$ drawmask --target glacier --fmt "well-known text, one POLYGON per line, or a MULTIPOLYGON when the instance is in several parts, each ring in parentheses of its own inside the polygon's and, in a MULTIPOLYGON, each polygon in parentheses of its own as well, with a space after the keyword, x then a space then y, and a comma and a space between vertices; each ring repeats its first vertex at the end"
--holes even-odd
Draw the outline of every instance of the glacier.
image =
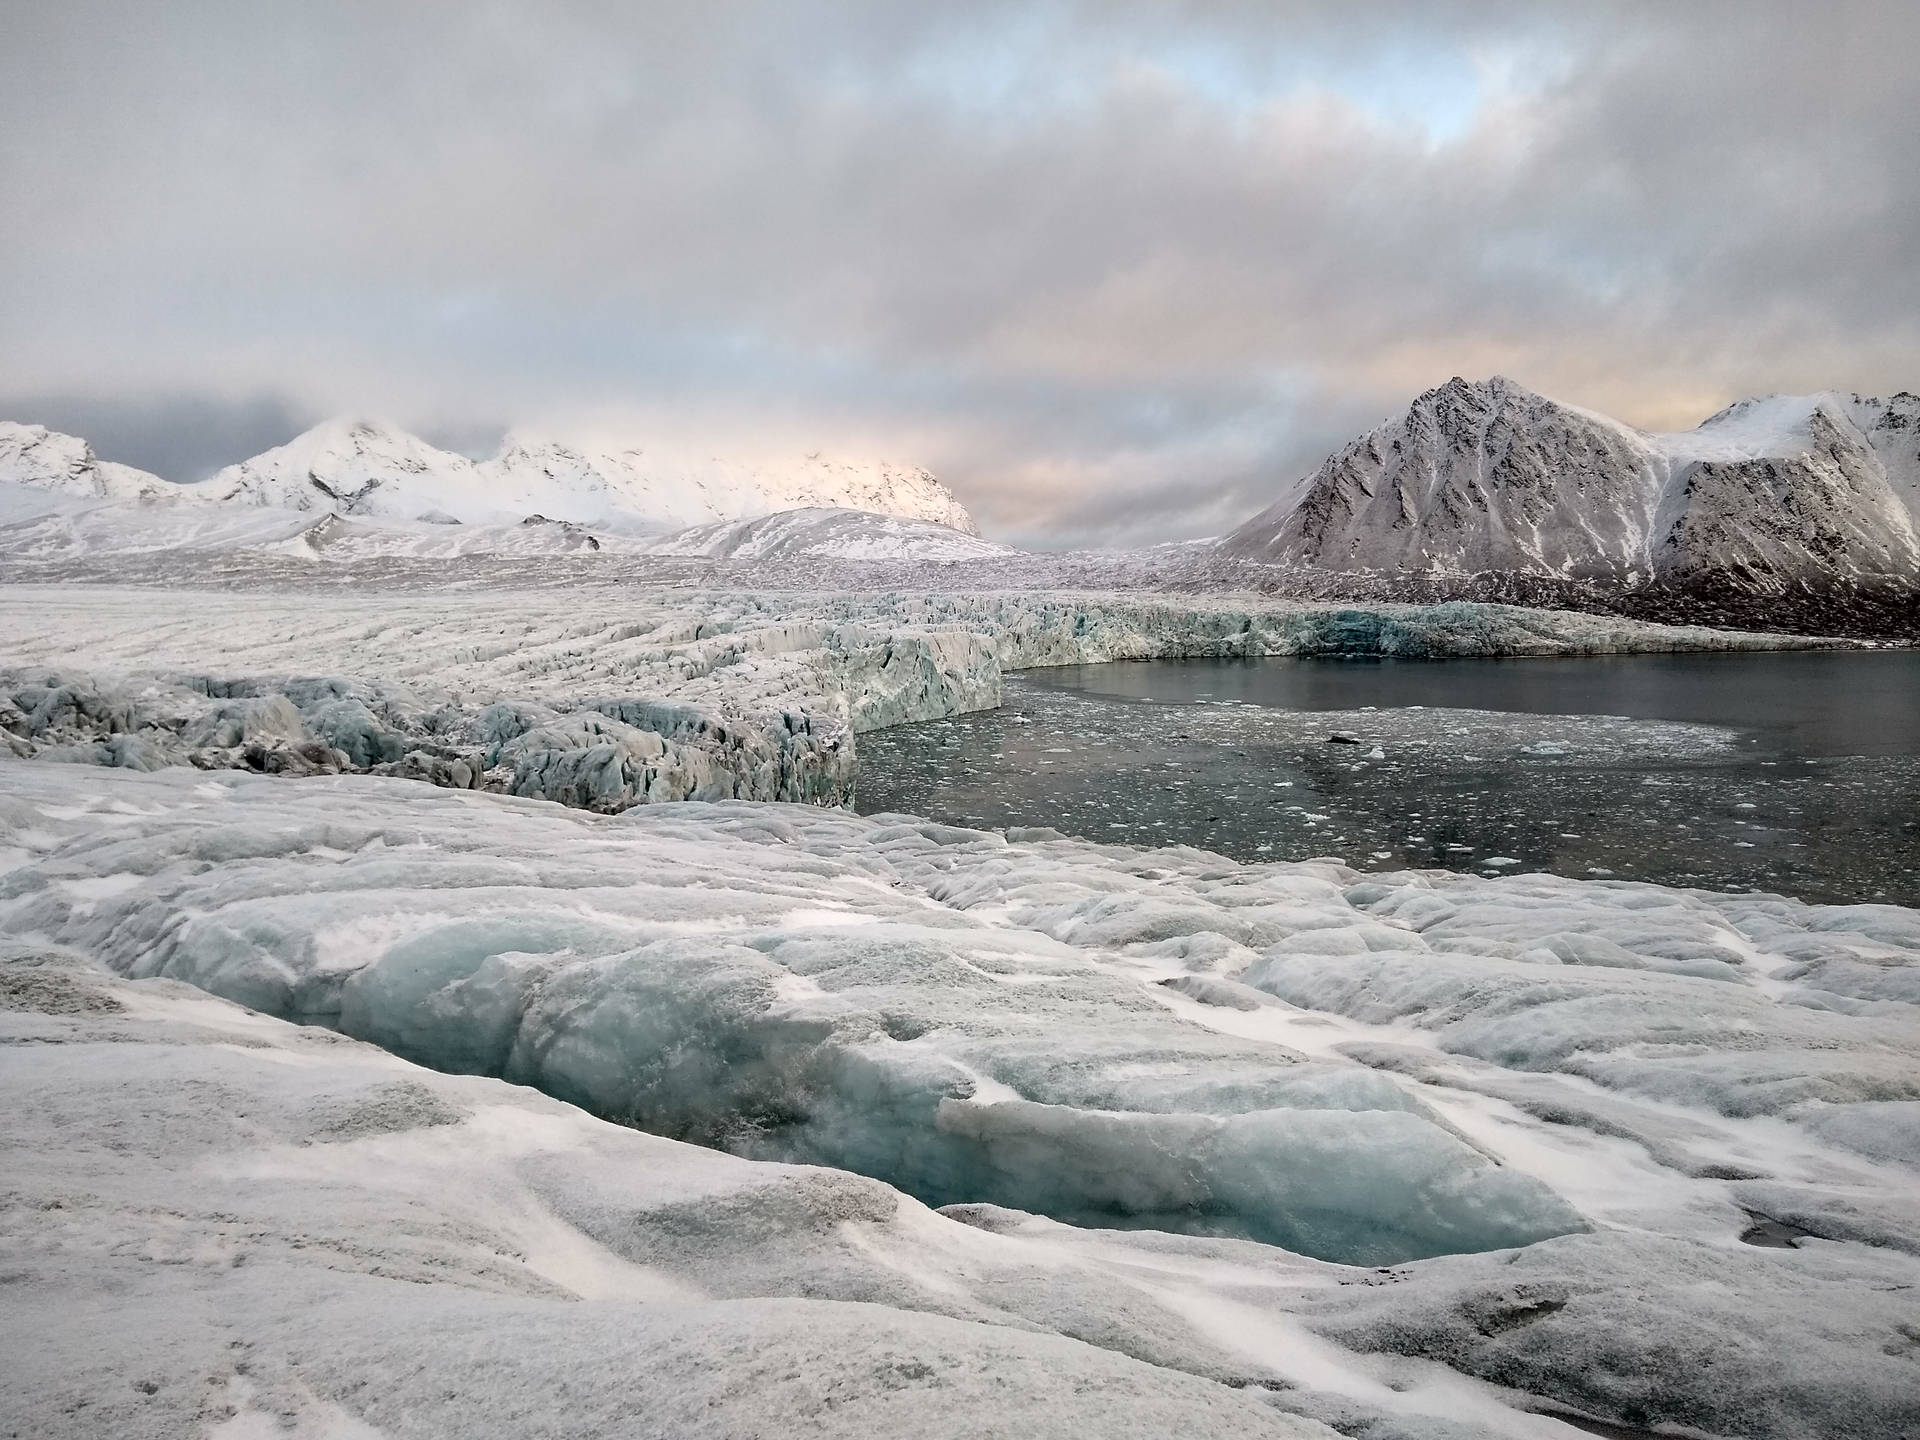
POLYGON ((737 588, 1255 592, 1305 601, 1416 603, 1479 601, 1808 634, 1842 633, 1912 642, 1920 585, 1920 398, 1827 392, 1740 400, 1687 432, 1649 433, 1498 377, 1449 381, 1278 489, 1273 504, 1224 536, 1128 551, 1031 552, 985 540, 959 500, 924 469, 826 457, 744 459, 662 450, 589 451, 529 435, 509 434, 494 457, 476 463, 385 423, 340 417, 196 485, 179 485, 96 459, 83 440, 13 423, 0 428, 0 558, 43 579, 143 578, 159 584, 180 573, 238 583, 315 579, 318 568, 352 571, 332 583, 417 585, 444 579, 447 560, 474 562, 473 581, 488 584, 509 561, 536 583, 725 583, 737 588))
POLYGON ((21 756, 148 769, 175 764, 304 774, 355 769, 543 798, 607 812, 653 801, 739 799, 848 803, 857 785, 857 733, 1000 705, 1006 672, 1038 667, 1166 657, 1352 654, 1421 658, 1783 648, 1829 642, 1476 604, 1359 607, 1239 598, 1029 593, 966 595, 543 589, 331 594, 324 603, 287 589, 240 592, 12 585, 0 594, 0 745, 21 756))
MULTIPOLYGON (((1000 705, 1007 675, 1041 667, 1167 657, 1577 655, 1852 644, 1473 601, 1421 604, 1251 583, 1287 569, 1199 544, 1130 555, 1033 557, 977 538, 953 514, 862 513, 721 474, 666 536, 611 515, 628 482, 609 459, 516 436, 496 472, 442 494, 431 453, 403 484, 363 459, 412 453, 382 427, 343 426, 242 477, 232 504, 174 496, 50 433, 13 436, 0 526, 0 1101, 7 1109, 0 1429, 47 1435, 740 1434, 1344 1435, 1383 1440, 1678 1434, 1793 1440, 1920 1430, 1920 917, 1910 910, 1592 880, 1279 863, 853 812, 862 735, 1000 705), (771 507, 734 514, 749 482, 771 507)), ((1798 409, 1768 402, 1710 422, 1694 474, 1727 494, 1760 478, 1798 409)), ((830 497, 887 509, 843 474, 830 497)))
POLYGON ((1196 850, 1148 850, 800 805, 686 802, 607 814, 384 777, 120 769, 0 759, 0 1086, 10 1117, 6 1423, 44 1433, 174 1433, 217 1422, 333 1433, 457 1434, 534 1422, 586 1435, 636 1410, 659 1433, 1043 1433, 1554 1437, 1593 1427, 1766 1438, 1900 1433, 1920 1422, 1913 1379, 1920 1322, 1920 914, 1527 875, 1361 874, 1331 862, 1242 865, 1196 850))

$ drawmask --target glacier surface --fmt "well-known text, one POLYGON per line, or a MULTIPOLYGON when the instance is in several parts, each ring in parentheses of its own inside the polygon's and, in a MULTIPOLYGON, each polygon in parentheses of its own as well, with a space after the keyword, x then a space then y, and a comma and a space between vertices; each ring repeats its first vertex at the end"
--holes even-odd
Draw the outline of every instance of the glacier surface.
POLYGON ((1530 877, 1357 873, 1332 863, 1242 865, 1196 850, 1144 850, 802 806, 691 803, 602 814, 379 777, 157 772, 0 761, 0 1082, 10 1126, 6 1422, 41 1434, 174 1433, 216 1423, 334 1433, 457 1434, 542 1423, 554 1434, 597 1434, 637 1411, 648 1433, 1233 1434, 1572 1437, 1581 1423, 1763 1437, 1900 1434, 1920 1423, 1920 917, 1911 911, 1530 877))
POLYGON ((613 811, 648 801, 742 799, 844 803, 854 794, 857 733, 999 706, 1008 670, 1163 657, 1350 654, 1416 657, 1591 654, 1800 646, 1805 640, 1500 606, 1345 606, 1254 599, 1033 593, 876 595, 601 589, 406 592, 168 591, 67 586, 7 586, 0 601, 0 745, 17 755, 148 769, 175 764, 294 773, 369 770, 613 811))

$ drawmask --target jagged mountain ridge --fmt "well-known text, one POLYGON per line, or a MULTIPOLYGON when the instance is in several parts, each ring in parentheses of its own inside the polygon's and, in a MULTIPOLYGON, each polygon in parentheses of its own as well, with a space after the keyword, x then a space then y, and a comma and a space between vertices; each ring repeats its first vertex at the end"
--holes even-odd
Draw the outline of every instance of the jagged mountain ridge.
POLYGON ((926 470, 880 462, 851 462, 811 455, 797 461, 756 464, 715 457, 674 458, 640 450, 593 452, 513 435, 492 459, 477 462, 430 445, 394 426, 342 418, 315 427, 287 444, 220 471, 205 484, 210 498, 376 519, 493 524, 515 523, 531 514, 628 533, 669 533, 697 525, 751 518, 801 506, 855 509, 933 523, 974 535, 978 530, 960 502, 926 470))
POLYGON ((158 498, 183 489, 159 477, 131 467, 100 459, 85 440, 40 426, 0 420, 0 480, 27 485, 77 499, 118 501, 158 498))
POLYGON ((222 470, 204 483, 182 484, 98 457, 85 440, 40 426, 0 421, 0 481, 78 502, 186 500, 333 514, 368 520, 510 525, 534 515, 631 535, 658 535, 802 508, 858 510, 936 525, 977 537, 977 528, 959 500, 925 469, 886 462, 845 460, 812 454, 797 459, 756 462, 645 451, 594 452, 511 434, 494 457, 478 462, 436 447, 392 424, 338 418, 314 427, 286 443, 222 470))
POLYGON ((1501 376, 1480 383, 1455 379, 1418 397, 1407 411, 1353 441, 1220 543, 1225 555, 1334 571, 1531 574, 1612 583, 1730 583, 1751 590, 1920 580, 1920 397, 1903 392, 1885 400, 1831 393, 1741 401, 1686 432, 1655 434, 1543 397, 1501 376))

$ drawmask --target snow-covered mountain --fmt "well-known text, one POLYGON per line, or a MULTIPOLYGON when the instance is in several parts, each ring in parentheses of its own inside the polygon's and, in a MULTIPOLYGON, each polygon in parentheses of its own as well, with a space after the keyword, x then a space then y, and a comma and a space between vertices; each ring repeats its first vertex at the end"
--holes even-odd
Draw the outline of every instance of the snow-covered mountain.
POLYGON ((475 483, 473 463, 462 456, 436 448, 395 426, 338 418, 316 426, 286 443, 219 471, 202 486, 210 499, 301 511, 320 511, 378 519, 463 523, 515 519, 501 507, 489 504, 475 483))
POLYGON ((978 529, 960 502, 927 470, 884 462, 836 460, 816 453, 790 460, 750 463, 720 457, 634 449, 612 452, 584 451, 515 434, 507 437, 497 456, 476 466, 490 490, 518 502, 539 499, 541 514, 586 524, 640 520, 640 528, 663 532, 757 517, 792 509, 828 508, 862 511, 931 523, 974 536, 978 529))
POLYGON ((180 494, 186 489, 144 471, 98 458, 85 440, 38 426, 0 420, 0 481, 26 485, 82 500, 141 500, 180 494))
POLYGON ((1688 432, 1653 434, 1541 396, 1502 376, 1481 383, 1455 379, 1418 397, 1408 411, 1352 442, 1220 543, 1226 555, 1340 571, 1513 572, 1618 582, 1719 580, 1766 592, 1799 583, 1920 580, 1920 397, 1903 392, 1885 400, 1833 393, 1740 401, 1688 432))
POLYGON ((836 461, 813 454, 792 462, 753 464, 716 457, 672 457, 647 451, 593 452, 513 435, 493 458, 478 463, 432 446, 395 426, 338 418, 315 427, 282 446, 221 471, 205 484, 210 498, 376 519, 475 524, 515 523, 531 515, 629 533, 664 533, 806 506, 864 510, 942 525, 970 535, 978 532, 958 499, 925 470, 879 462, 836 461))
POLYGON ((41 562, 167 550, 265 550, 314 559, 554 554, 603 550, 715 559, 947 561, 1016 553, 982 539, 959 501, 927 471, 892 464, 836 461, 813 454, 792 462, 752 464, 711 457, 673 459, 637 450, 601 454, 511 435, 494 458, 476 463, 388 424, 335 419, 198 484, 180 484, 97 458, 84 440, 33 426, 0 422, 0 549, 41 562))

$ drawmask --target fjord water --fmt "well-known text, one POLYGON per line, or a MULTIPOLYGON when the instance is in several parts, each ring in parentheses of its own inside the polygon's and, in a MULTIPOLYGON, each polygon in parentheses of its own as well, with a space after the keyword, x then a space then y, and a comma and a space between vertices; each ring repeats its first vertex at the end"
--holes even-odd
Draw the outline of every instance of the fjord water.
POLYGON ((1122 663, 1033 671, 1011 678, 1005 709, 861 737, 860 810, 899 810, 977 826, 1039 826, 1129 844, 1192 844, 1245 860, 1335 855, 1362 870, 1433 866, 1495 874, 1530 870, 1721 889, 1764 889, 1824 902, 1920 902, 1920 652, 1757 653, 1430 661, 1291 659, 1122 663))

